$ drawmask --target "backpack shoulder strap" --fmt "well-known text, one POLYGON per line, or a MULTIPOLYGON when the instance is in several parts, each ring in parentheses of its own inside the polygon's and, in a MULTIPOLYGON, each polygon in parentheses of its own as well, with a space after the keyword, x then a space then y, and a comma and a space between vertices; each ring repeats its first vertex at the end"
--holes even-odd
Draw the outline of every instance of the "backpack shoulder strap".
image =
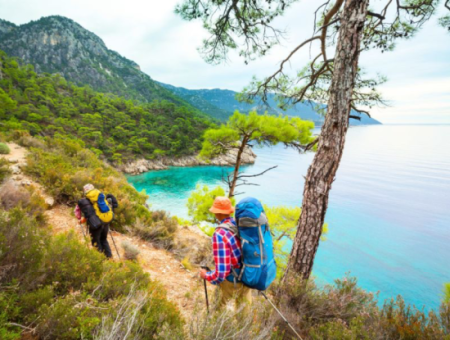
POLYGON ((238 227, 236 226, 232 223, 222 223, 224 224, 220 224, 217 228, 220 228, 225 229, 230 231, 237 237, 239 237, 238 227))

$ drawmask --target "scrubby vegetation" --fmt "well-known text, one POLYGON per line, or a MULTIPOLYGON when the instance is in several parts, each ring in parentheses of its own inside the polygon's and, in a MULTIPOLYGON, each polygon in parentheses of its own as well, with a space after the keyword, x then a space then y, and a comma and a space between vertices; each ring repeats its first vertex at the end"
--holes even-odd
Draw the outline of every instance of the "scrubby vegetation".
POLYGON ((413 306, 406 305, 401 297, 385 302, 382 308, 378 307, 376 299, 374 295, 358 288, 356 278, 346 278, 342 280, 336 280, 334 285, 328 285, 323 288, 315 287, 313 279, 306 282, 299 277, 286 282, 276 289, 279 293, 277 302, 283 311, 298 329, 310 339, 352 339, 379 340, 390 339, 427 340, 450 339, 450 303, 443 302, 438 313, 431 311, 427 314, 413 306))
POLYGON ((50 339, 93 339, 95 335, 112 329, 111 323, 116 323, 114 328, 116 332, 129 332, 130 336, 138 335, 142 338, 158 337, 158 333, 165 323, 172 328, 180 329, 182 322, 175 306, 166 300, 164 289, 150 279, 139 266, 130 262, 118 263, 106 261, 103 255, 79 242, 73 234, 51 237, 44 227, 44 222, 37 222, 30 213, 30 205, 0 211, 0 335, 2 339, 19 339, 22 331, 41 338, 50 339), (124 309, 136 314, 133 322, 120 319, 124 309))
POLYGON ((170 250, 173 245, 173 237, 178 227, 177 218, 169 216, 169 214, 164 211, 155 211, 150 213, 150 220, 146 218, 146 220, 138 218, 130 230, 132 234, 144 240, 152 242, 156 246, 170 250))
POLYGON ((36 75, 31 65, 21 66, 19 62, 0 51, 0 124, 0 131, 27 130, 31 135, 58 136, 83 141, 97 154, 117 163, 137 157, 154 158, 164 155, 177 156, 196 153, 201 147, 202 131, 213 125, 210 119, 188 108, 166 101, 155 101, 151 103, 138 105, 130 101, 110 95, 98 93, 87 87, 76 87, 59 75, 36 75))

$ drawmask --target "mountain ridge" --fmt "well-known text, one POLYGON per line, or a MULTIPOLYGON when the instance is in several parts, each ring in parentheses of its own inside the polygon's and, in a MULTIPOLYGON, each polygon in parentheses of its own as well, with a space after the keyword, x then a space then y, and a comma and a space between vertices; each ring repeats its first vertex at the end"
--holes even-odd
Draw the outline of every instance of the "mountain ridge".
MULTIPOLYGON (((214 117, 222 121, 227 119, 236 110, 245 113, 256 109, 258 112, 266 111, 270 114, 284 114, 290 116, 302 117, 302 119, 314 121, 316 125, 321 125, 325 119, 313 109, 313 105, 306 103, 299 103, 285 110, 278 109, 274 94, 269 94, 267 104, 262 103, 260 99, 255 100, 255 104, 250 104, 237 101, 234 97, 239 93, 231 90, 218 88, 210 89, 199 89, 193 90, 182 87, 178 87, 163 83, 157 82, 192 104, 195 102, 200 103, 206 102, 209 106, 205 106, 201 105, 196 107, 209 114, 211 110, 210 106, 217 107, 219 114, 214 117)), ((359 116, 361 121, 350 119, 350 125, 366 125, 381 124, 380 122, 365 115, 352 110, 352 115, 359 116)))
POLYGON ((194 108, 188 103, 157 83, 148 75, 141 71, 137 63, 108 48, 101 38, 94 33, 86 29, 73 20, 62 16, 49 16, 21 25, 16 25, 5 20, 0 20, 0 49, 6 52, 10 56, 20 58, 24 63, 33 65, 37 73, 58 73, 68 80, 79 86, 91 86, 94 90, 105 93, 111 93, 129 99, 147 103, 157 100, 167 100, 176 104, 194 108))

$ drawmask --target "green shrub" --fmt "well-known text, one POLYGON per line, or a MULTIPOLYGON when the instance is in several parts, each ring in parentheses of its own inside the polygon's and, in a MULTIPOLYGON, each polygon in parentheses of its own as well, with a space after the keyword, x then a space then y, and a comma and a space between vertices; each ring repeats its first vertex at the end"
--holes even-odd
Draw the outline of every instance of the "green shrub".
POLYGON ((103 269, 102 276, 97 280, 91 279, 85 284, 84 288, 89 291, 96 291, 99 299, 105 300, 116 299, 121 296, 125 296, 129 294, 132 286, 135 285, 136 290, 144 290, 151 286, 156 285, 142 269, 138 264, 128 261, 121 263, 119 263, 108 261, 103 262, 103 269))
POLYGON ((20 296, 18 300, 18 304, 20 307, 20 313, 23 319, 22 321, 25 323, 30 323, 34 321, 39 316, 38 311, 45 306, 50 306, 54 302, 54 298, 56 295, 53 285, 46 285, 46 286, 33 290, 25 292, 20 296))
POLYGON ((10 321, 16 319, 20 314, 20 309, 17 305, 17 294, 13 293, 0 292, 0 339, 5 340, 15 340, 21 338, 21 330, 19 327, 11 325, 10 321))
POLYGON ((45 274, 42 279, 43 284, 53 284, 55 291, 61 294, 65 294, 70 291, 82 289, 83 285, 87 282, 91 280, 95 281, 99 280, 103 272, 103 267, 104 255, 87 247, 86 244, 78 242, 76 234, 73 232, 52 237, 43 265, 46 269, 45 274))
POLYGON ((101 320, 101 314, 106 312, 100 308, 108 310, 108 305, 104 303, 100 303, 95 299, 84 294, 74 293, 59 298, 50 305, 43 305, 39 310, 40 319, 36 328, 36 333, 40 338, 51 339, 92 339, 92 335, 94 330, 101 320))
MULTIPOLYGON (((202 186, 198 185, 195 191, 193 191, 188 199, 187 208, 188 206, 188 214, 192 219, 194 223, 197 223, 203 221, 214 223, 216 222, 215 217, 209 210, 217 196, 226 196, 225 191, 222 187, 217 186, 217 187, 211 190, 206 185, 202 186)), ((231 200, 233 205, 235 205, 235 201, 233 197, 231 200)))
POLYGON ((10 153, 10 149, 8 145, 4 143, 0 143, 0 154, 8 154, 10 153))
POLYGON ((0 284, 4 283, 8 283, 14 280, 19 280, 23 286, 35 286, 36 282, 36 278, 40 276, 40 264, 42 263, 46 248, 48 247, 49 237, 47 233, 39 227, 38 222, 33 218, 27 215, 26 211, 19 207, 15 207, 8 211, 0 210, 0 268, 2 268, 0 278, 0 284))

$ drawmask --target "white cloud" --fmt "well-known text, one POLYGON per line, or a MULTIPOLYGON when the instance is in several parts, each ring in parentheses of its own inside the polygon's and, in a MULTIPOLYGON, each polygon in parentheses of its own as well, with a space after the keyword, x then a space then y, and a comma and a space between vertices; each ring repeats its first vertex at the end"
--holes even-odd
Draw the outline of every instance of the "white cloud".
MULTIPOLYGON (((277 19, 276 25, 287 30, 286 41, 272 51, 264 58, 251 63, 247 66, 233 53, 228 64, 216 66, 207 65, 202 59, 197 50, 206 34, 200 22, 185 22, 174 13, 175 5, 182 0, 167 0, 163 1, 149 0, 15 0, 0 0, 0 17, 18 24, 55 14, 67 16, 101 37, 109 47, 139 64, 143 70, 155 79, 175 85, 190 88, 227 88, 238 91, 248 84, 252 76, 263 77, 273 72, 285 56, 300 42, 312 34, 313 12, 317 5, 315 1, 303 1, 295 4, 283 18, 277 19)), ((399 43, 395 51, 383 55, 377 51, 362 54, 361 64, 371 75, 379 72, 388 76, 389 81, 381 90, 393 106, 383 110, 375 109, 373 113, 374 117, 384 122, 407 122, 420 116, 424 119, 446 122, 450 122, 450 107, 448 95, 450 91, 450 34, 436 24, 436 19, 432 19, 417 36, 410 40, 399 43)), ((306 50, 292 60, 292 71, 300 69, 308 60, 310 54, 306 50)))

